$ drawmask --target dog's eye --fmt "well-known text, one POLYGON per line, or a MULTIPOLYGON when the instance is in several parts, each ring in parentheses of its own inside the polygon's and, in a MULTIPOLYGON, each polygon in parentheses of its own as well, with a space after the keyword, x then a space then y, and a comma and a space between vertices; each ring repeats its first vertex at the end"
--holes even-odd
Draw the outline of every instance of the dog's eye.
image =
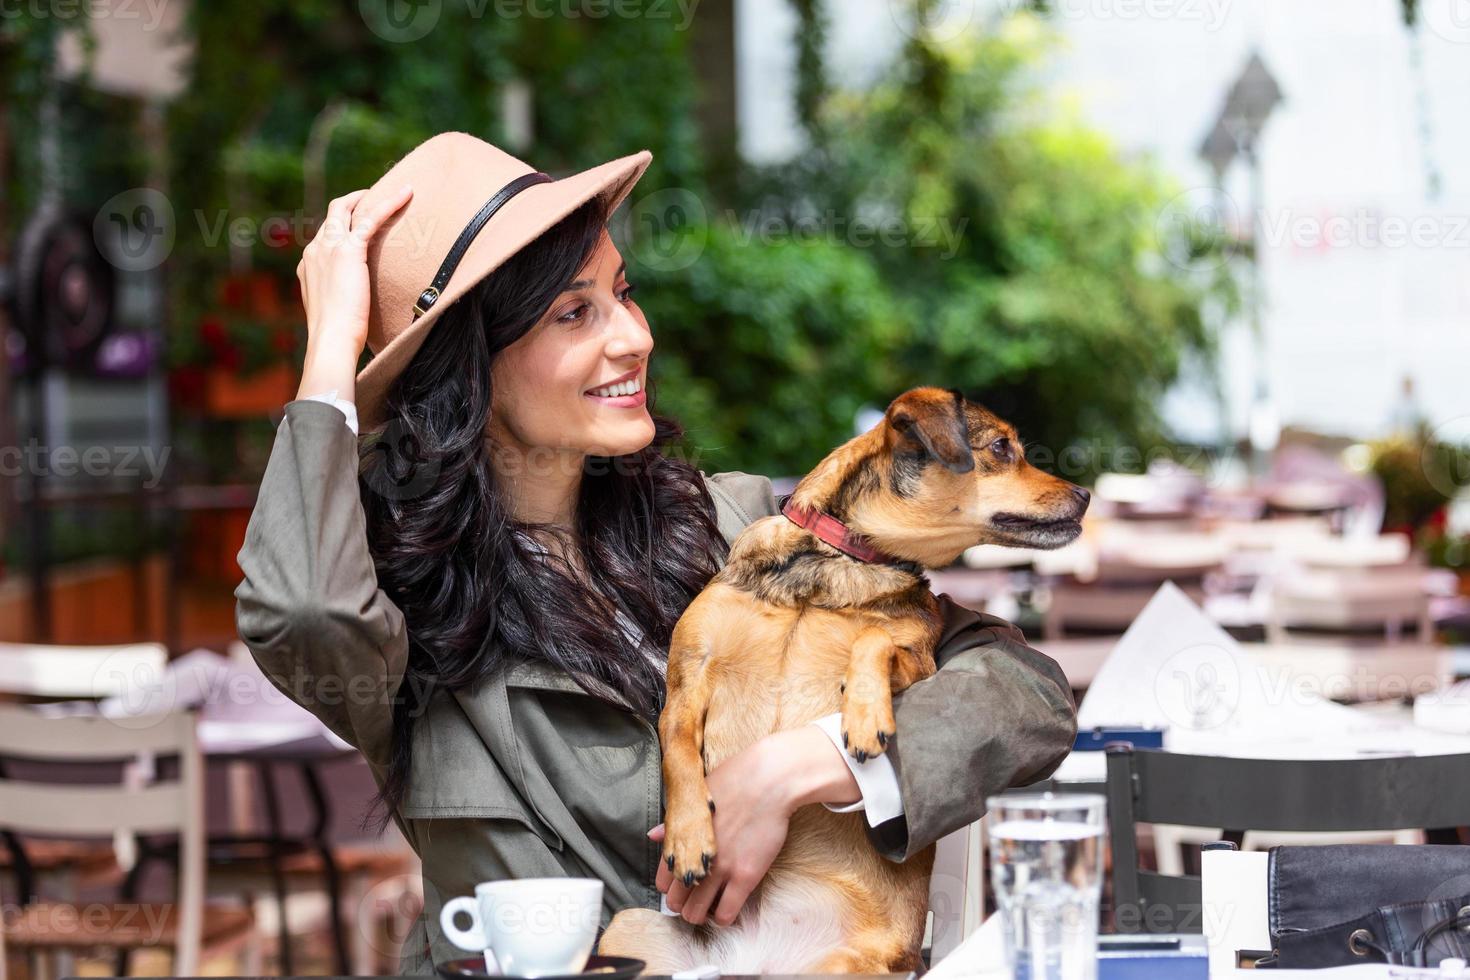
POLYGON ((994 441, 989 448, 996 456, 1007 459, 1011 457, 1013 450, 1011 441, 1007 438, 1001 438, 994 441))

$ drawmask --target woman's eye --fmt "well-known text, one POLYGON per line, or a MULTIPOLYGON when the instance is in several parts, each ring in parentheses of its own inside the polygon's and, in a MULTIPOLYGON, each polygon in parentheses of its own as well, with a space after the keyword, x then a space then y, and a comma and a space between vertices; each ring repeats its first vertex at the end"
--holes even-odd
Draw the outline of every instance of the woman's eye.
POLYGON ((635 288, 633 284, 630 283, 625 285, 619 294, 619 301, 626 302, 631 298, 635 288))
POLYGON ((565 313, 558 317, 558 322, 572 322, 582 319, 590 305, 584 302, 577 305, 565 313))

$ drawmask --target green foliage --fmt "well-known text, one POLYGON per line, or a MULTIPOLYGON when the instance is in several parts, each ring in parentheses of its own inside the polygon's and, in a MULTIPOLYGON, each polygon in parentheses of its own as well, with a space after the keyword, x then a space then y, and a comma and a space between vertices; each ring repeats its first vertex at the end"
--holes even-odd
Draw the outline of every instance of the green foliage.
POLYGON ((1050 38, 1040 21, 1024 13, 1011 18, 996 33, 951 44, 913 40, 893 74, 870 91, 834 95, 821 114, 829 139, 795 164, 770 171, 755 186, 763 202, 777 201, 787 221, 799 221, 802 214, 873 215, 895 233, 862 250, 892 295, 900 337, 890 397, 915 384, 957 386, 1020 425, 1028 440, 1056 452, 1079 440, 1149 449, 1165 440, 1155 406, 1191 357, 1207 362, 1214 351, 1208 309, 1229 310, 1237 303, 1228 270, 1228 245, 1208 229, 1172 219, 1173 188, 1146 164, 1124 160, 1105 138, 1043 100, 1028 73, 1046 54, 1050 38))
POLYGON ((892 298, 868 258, 858 250, 830 243, 789 240, 753 245, 740 229, 717 223, 708 228, 699 260, 684 270, 662 273, 647 269, 638 274, 640 303, 654 328, 657 407, 684 422, 701 468, 709 472, 733 468, 775 475, 804 473, 832 448, 852 437, 855 412, 865 405, 883 406, 900 381, 895 367, 902 339, 892 298))
POLYGON ((1384 528, 1419 530, 1451 499, 1454 490, 1466 484, 1470 448, 1436 440, 1427 428, 1422 427, 1417 434, 1393 436, 1370 444, 1371 470, 1383 485, 1385 496, 1384 528))
MULTIPOLYGON (((250 321, 226 318, 220 331, 206 325, 220 315, 219 285, 229 274, 271 273, 294 286, 294 265, 329 199, 372 183, 401 155, 432 133, 460 129, 509 146, 500 107, 507 84, 524 82, 535 94, 533 143, 517 153, 552 172, 567 172, 648 147, 655 157, 633 200, 672 188, 696 197, 712 216, 699 232, 702 253, 683 269, 645 260, 646 230, 632 225, 629 263, 657 339, 658 408, 684 420, 703 468, 799 474, 852 433, 853 415, 919 384, 958 386, 1020 424, 1027 437, 1056 451, 1075 441, 1109 441, 1147 448, 1163 438, 1154 405, 1188 360, 1211 354, 1211 320, 1235 303, 1222 245, 1210 229, 1165 221, 1175 191, 1145 164, 1125 160, 1106 140, 1042 98, 1031 79, 1049 44, 1038 19, 1022 13, 956 46, 913 40, 887 78, 864 93, 832 90, 820 58, 826 27, 819 4, 798 0, 798 115, 812 137, 809 151, 787 167, 743 170, 727 200, 711 193, 699 144, 689 35, 667 13, 679 5, 649 0, 647 16, 501 16, 495 3, 443 0, 438 22, 421 41, 388 41, 361 12, 373 3, 261 0, 250 4, 192 3, 188 27, 197 39, 190 86, 168 109, 169 190, 179 228, 168 277, 175 363, 195 363, 210 343, 201 328, 236 342, 250 321), (282 219, 292 234, 284 243, 260 231, 282 219), (234 221, 248 231, 238 242, 221 232, 234 221)), ((40 59, 50 36, 8 25, 12 49, 40 59)), ((214 344, 244 348, 243 361, 295 356, 288 343, 214 344)), ((100 129, 67 137, 136 147, 137 139, 100 129)), ((0 67, 9 94, 38 76, 0 67)), ((97 149, 87 159, 119 159, 97 149)))

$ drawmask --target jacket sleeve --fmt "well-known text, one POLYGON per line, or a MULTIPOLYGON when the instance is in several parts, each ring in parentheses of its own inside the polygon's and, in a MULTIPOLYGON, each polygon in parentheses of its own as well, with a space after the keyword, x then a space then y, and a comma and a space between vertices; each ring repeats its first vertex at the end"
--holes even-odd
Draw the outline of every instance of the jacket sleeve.
POLYGON ((392 708, 407 662, 407 636, 402 613, 378 587, 367 539, 365 518, 359 496, 357 441, 337 408, 320 401, 297 399, 286 404, 238 560, 245 576, 235 590, 237 632, 271 682, 375 763, 386 761, 390 739, 392 708))
MULTIPOLYGON (((893 696, 896 733, 885 752, 897 771, 905 813, 867 830, 878 851, 894 862, 903 862, 943 836, 983 817, 986 797, 1014 786, 1027 785, 1051 775, 1071 749, 1076 731, 1076 710, 1069 682, 1056 662, 1028 646, 1020 630, 1000 618, 979 614, 940 594, 937 598, 944 625, 935 652, 937 673, 893 696)), ((724 473, 708 478, 739 505, 746 523, 780 512, 768 478, 744 473, 724 473)))
POLYGON ((885 751, 898 772, 905 813, 868 831, 883 856, 901 863, 944 836, 985 816, 987 797, 1012 787, 1030 784, 1051 775, 1071 750, 1076 732, 1076 709, 1068 680, 1055 661, 1028 646, 1020 630, 1001 619, 971 611, 942 594, 937 596, 944 625, 935 655, 938 672, 893 696, 896 734, 885 751))

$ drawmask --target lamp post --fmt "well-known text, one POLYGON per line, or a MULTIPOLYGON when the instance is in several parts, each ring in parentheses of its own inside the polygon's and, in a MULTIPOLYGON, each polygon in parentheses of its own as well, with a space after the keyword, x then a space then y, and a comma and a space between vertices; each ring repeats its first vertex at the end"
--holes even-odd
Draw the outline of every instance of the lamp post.
POLYGON ((1261 250, 1264 239, 1262 176, 1259 150, 1260 138, 1268 118, 1282 99, 1282 90, 1257 51, 1252 53, 1245 67, 1230 88, 1220 113, 1200 148, 1200 156, 1210 165, 1222 194, 1225 174, 1234 160, 1241 159, 1249 166, 1251 230, 1251 283, 1249 304, 1255 356, 1255 376, 1249 426, 1253 470, 1258 476, 1264 471, 1267 458, 1279 442, 1280 424, 1271 396, 1263 322, 1263 284, 1261 250))

